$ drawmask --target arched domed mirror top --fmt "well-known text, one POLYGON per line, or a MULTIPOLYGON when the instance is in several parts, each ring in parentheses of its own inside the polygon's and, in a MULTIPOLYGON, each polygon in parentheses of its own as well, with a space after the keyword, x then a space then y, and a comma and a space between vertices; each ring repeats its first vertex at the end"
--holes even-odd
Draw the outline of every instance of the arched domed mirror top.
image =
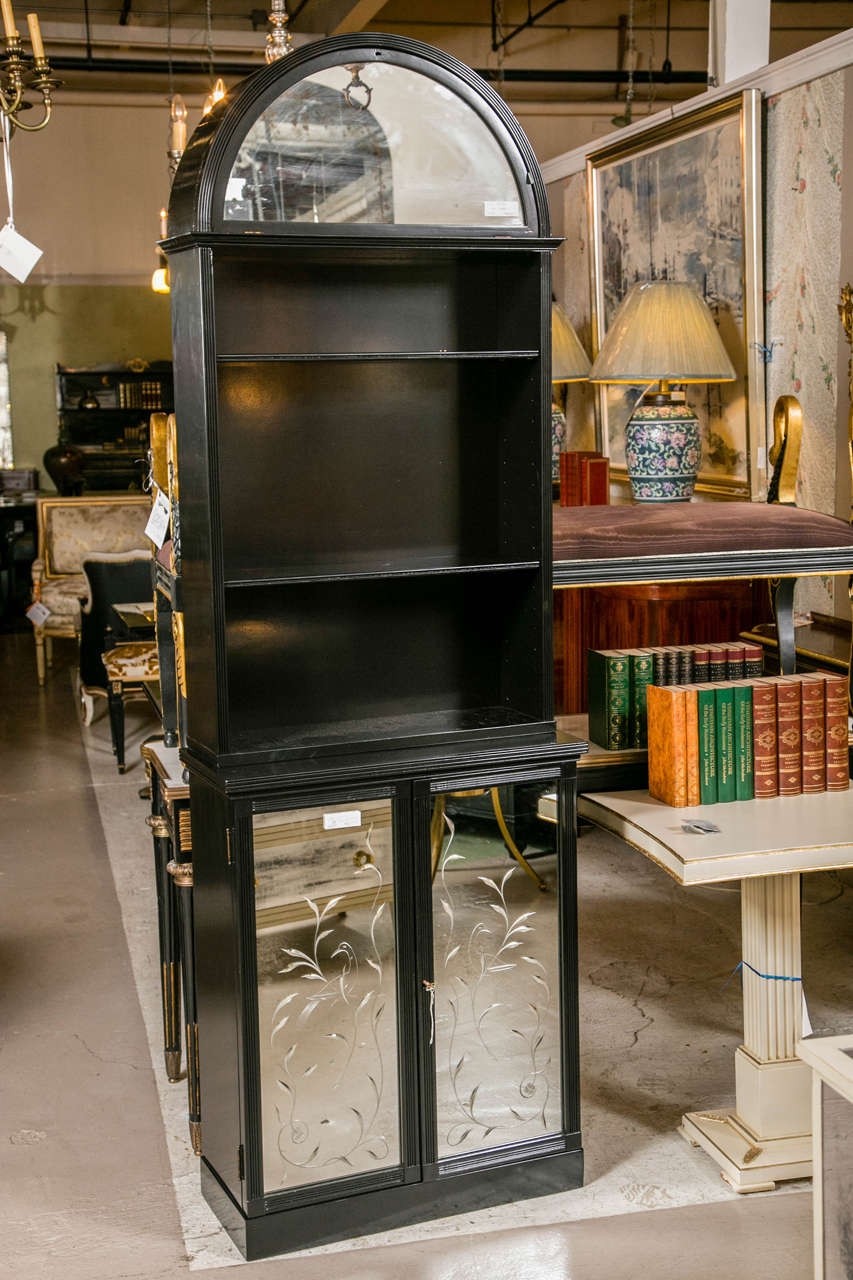
POLYGON ((282 224, 359 224, 452 227, 524 227, 526 219, 516 176, 504 150, 482 115, 452 88, 423 73, 361 52, 358 60, 316 71, 282 91, 254 121, 239 147, 227 181, 224 196, 224 222, 260 222, 282 224))
POLYGON ((532 147, 505 103, 478 75, 444 52, 398 36, 355 35, 324 39, 261 69, 231 89, 194 131, 173 183, 169 214, 169 238, 186 234, 339 236, 548 237, 549 221, 545 189, 532 147))

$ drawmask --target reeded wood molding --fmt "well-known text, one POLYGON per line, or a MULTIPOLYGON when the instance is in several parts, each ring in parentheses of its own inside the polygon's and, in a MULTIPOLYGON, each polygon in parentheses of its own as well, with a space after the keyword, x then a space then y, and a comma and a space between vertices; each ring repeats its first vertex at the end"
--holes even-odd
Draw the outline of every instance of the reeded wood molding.
POLYGON ((802 1033, 802 982, 788 979, 801 979, 800 912, 800 877, 795 874, 751 878, 741 881, 744 1027, 744 1046, 762 1062, 792 1060, 796 1055, 795 1046, 802 1033), (759 974, 776 975, 762 978, 759 974))

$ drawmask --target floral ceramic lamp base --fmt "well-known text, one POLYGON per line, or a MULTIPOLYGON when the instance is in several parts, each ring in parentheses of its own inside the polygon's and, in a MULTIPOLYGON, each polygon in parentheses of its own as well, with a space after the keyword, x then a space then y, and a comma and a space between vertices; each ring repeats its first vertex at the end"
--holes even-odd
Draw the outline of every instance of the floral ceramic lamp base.
POLYGON ((645 402, 635 411, 626 428, 626 461, 635 502, 688 502, 693 494, 701 453, 701 445, 698 420, 690 407, 682 403, 672 403, 668 397, 655 396, 656 403, 645 402))

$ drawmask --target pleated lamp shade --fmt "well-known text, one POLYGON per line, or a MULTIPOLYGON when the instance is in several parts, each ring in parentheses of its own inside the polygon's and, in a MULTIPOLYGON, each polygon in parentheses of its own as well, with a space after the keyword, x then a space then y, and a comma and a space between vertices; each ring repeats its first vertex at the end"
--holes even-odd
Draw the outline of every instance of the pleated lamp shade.
POLYGON ((562 307, 556 301, 551 307, 551 342, 552 356, 551 383, 556 383, 585 380, 588 376, 590 368, 590 361, 583 348, 568 317, 562 307))
POLYGON ((589 374, 591 382, 639 384, 657 381, 680 384, 732 381, 736 376, 708 306, 695 289, 686 284, 669 281, 654 281, 635 284, 621 303, 589 374))

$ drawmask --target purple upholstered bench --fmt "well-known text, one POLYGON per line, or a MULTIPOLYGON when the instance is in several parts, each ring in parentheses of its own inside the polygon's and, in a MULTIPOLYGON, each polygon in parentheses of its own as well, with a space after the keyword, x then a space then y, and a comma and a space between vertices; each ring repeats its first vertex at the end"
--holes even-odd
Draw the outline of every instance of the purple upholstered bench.
POLYGON ((774 594, 782 671, 794 671, 793 589, 797 576, 853 573, 853 527, 835 517, 790 506, 734 503, 646 504, 592 507, 555 507, 553 525, 554 587, 736 578, 740 577, 780 579, 774 594))

